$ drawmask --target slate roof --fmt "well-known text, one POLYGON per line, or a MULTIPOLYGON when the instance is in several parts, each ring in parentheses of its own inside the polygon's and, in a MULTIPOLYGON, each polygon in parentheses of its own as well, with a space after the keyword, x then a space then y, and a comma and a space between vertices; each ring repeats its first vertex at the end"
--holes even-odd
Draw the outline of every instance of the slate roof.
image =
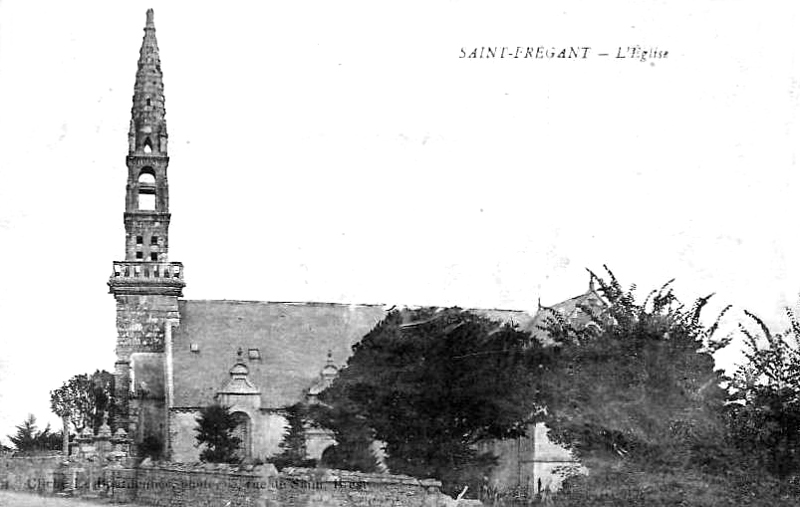
POLYGON ((174 407, 198 407, 213 403, 215 394, 230 380, 229 371, 235 362, 239 348, 245 351, 258 347, 261 359, 246 359, 249 371, 248 378, 262 393, 262 408, 278 408, 288 406, 302 399, 306 390, 314 384, 326 362, 328 349, 336 363, 342 365, 351 354, 351 346, 358 341, 386 315, 386 309, 377 305, 348 305, 317 303, 279 303, 246 301, 180 300, 181 324, 173 333, 173 363, 174 407), (191 344, 197 345, 198 352, 191 351, 191 344))
POLYGON ((469 311, 490 319, 515 325, 522 331, 531 331, 534 324, 535 316, 524 311, 514 310, 488 309, 470 309, 469 311))
POLYGON ((547 318, 552 316, 551 311, 554 311, 562 315, 571 319, 573 325, 585 325, 593 320, 586 314, 585 309, 590 307, 596 313, 601 313, 609 306, 605 300, 595 289, 593 284, 590 284, 588 291, 582 294, 551 306, 547 307, 541 307, 532 320, 526 330, 531 332, 532 335, 543 343, 549 344, 553 343, 547 332, 540 328, 547 325, 547 318))
MULTIPOLYGON (((322 303, 288 303, 218 300, 179 300, 181 323, 173 333, 174 407, 201 407, 214 402, 214 397, 230 380, 229 371, 236 361, 238 348, 242 348, 249 372, 248 379, 261 392, 263 408, 279 408, 291 405, 302 399, 307 391, 319 381, 329 350, 336 365, 343 366, 352 353, 352 346, 371 330, 389 311, 381 305, 353 305, 322 303), (247 352, 254 348, 259 349, 261 359, 249 359, 247 352)), ((532 330, 534 316, 524 311, 471 309, 475 313, 504 322, 512 322, 524 330, 532 330)))

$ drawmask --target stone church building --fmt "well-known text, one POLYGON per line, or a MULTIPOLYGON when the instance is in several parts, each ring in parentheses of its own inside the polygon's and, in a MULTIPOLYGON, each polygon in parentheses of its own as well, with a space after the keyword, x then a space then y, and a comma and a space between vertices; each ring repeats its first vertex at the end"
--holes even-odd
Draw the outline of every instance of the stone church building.
MULTIPOLYGON (((240 422, 243 456, 262 459, 277 453, 286 428, 285 408, 313 397, 331 382, 351 354, 351 348, 388 313, 384 306, 319 303, 296 303, 183 299, 184 265, 169 259, 169 230, 168 141, 163 80, 152 10, 148 10, 136 75, 126 163, 128 171, 124 217, 125 237, 125 259, 114 263, 108 286, 116 301, 117 344, 115 369, 117 397, 121 404, 117 425, 127 429, 137 445, 159 443, 166 458, 181 462, 198 461, 199 450, 195 445, 195 418, 202 407, 218 402, 230 407, 240 422)), ((494 478, 505 486, 531 482, 559 464, 573 463, 568 453, 546 441, 546 428, 537 427, 528 440, 492 444, 500 453, 500 464, 494 478)), ((475 310, 485 316, 516 324, 522 329, 535 331, 543 316, 517 311, 475 310)), ((580 306, 603 304, 592 287, 584 294, 552 307, 568 316, 579 318, 580 306)), ((333 441, 328 431, 311 428, 307 434, 309 458, 318 458, 333 441)))

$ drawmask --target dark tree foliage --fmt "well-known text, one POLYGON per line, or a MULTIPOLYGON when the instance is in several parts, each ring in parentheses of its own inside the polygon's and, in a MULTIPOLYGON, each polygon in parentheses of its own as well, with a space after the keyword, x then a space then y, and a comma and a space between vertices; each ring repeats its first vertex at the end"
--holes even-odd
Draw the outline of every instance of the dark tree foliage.
MULTIPOLYGON (((714 339, 721 315, 709 328, 701 324, 700 315, 709 298, 701 298, 688 308, 679 304, 668 284, 650 294, 643 303, 637 303, 632 290, 624 290, 610 271, 610 281, 596 279, 610 305, 605 315, 596 315, 597 328, 572 329, 566 320, 555 314, 546 328, 557 342, 557 359, 547 365, 546 384, 540 395, 547 408, 546 422, 551 429, 551 436, 574 450, 589 471, 589 475, 570 478, 555 497, 554 506, 606 505, 610 506, 731 505, 797 505, 798 484, 764 473, 742 449, 740 436, 730 430, 737 405, 722 386, 731 381, 714 368, 712 353, 729 344, 730 338, 714 339)), ((766 369, 775 367, 772 357, 761 366, 766 369)))
POLYGON ((149 458, 152 460, 159 460, 163 457, 164 447, 162 439, 154 435, 147 435, 139 446, 139 453, 142 457, 149 458))
POLYGON ((62 436, 60 432, 52 432, 48 423, 44 430, 38 430, 36 423, 36 419, 31 413, 22 424, 16 426, 17 432, 13 435, 7 436, 14 446, 17 452, 24 453, 34 453, 38 452, 60 450, 62 443, 62 436))
POLYGON ((375 432, 367 423, 367 419, 360 414, 358 406, 353 402, 345 398, 340 398, 331 405, 317 405, 311 406, 309 412, 310 418, 322 427, 332 429, 335 433, 337 443, 324 451, 319 462, 319 467, 360 471, 365 472, 379 472, 378 460, 370 448, 375 439, 375 432))
POLYGON ((83 374, 74 376, 67 381, 59 388, 50 392, 52 411, 60 417, 71 422, 75 430, 79 432, 85 427, 90 427, 95 433, 104 422, 104 417, 108 417, 108 423, 113 426, 116 408, 114 396, 114 375, 104 370, 98 370, 91 375, 83 374))
POLYGON ((724 425, 719 415, 727 398, 721 386, 724 378, 721 371, 715 370, 712 353, 728 343, 729 339, 717 340, 713 338, 720 318, 709 329, 703 326, 700 317, 709 297, 699 299, 688 308, 679 303, 668 283, 650 294, 643 303, 638 303, 631 289, 625 291, 610 270, 608 282, 592 274, 609 306, 603 314, 594 316, 597 327, 574 329, 567 320, 554 313, 546 328, 556 343, 556 359, 547 365, 540 400, 547 408, 545 420, 554 439, 572 449, 589 468, 602 463, 631 462, 648 469, 691 466, 717 466, 723 458, 724 425))
POLYGON ((215 463, 235 463, 240 461, 237 451, 241 442, 234 432, 239 423, 227 407, 215 404, 203 408, 197 418, 196 439, 198 446, 205 445, 200 454, 201 461, 215 463))
POLYGON ((392 472, 441 479, 448 492, 460 491, 464 484, 477 483, 495 461, 495 457, 477 452, 476 443, 485 439, 521 436, 536 412, 535 397, 541 346, 532 342, 530 334, 457 308, 443 310, 432 309, 393 311, 354 347, 354 354, 331 387, 322 393, 321 401, 329 408, 316 416, 318 421, 335 432, 338 445, 323 459, 362 469, 374 469, 375 459, 369 451, 369 443, 375 440, 385 442, 386 463, 392 472))
POLYGON ((731 380, 732 399, 734 403, 729 404, 730 424, 733 441, 742 454, 750 460, 749 466, 766 470, 781 479, 800 473, 800 324, 792 311, 786 309, 791 326, 784 334, 773 334, 763 322, 755 316, 748 313, 749 317, 758 324, 763 335, 750 332, 745 326, 740 326, 745 338, 745 361, 737 370, 731 380))
POLYGON ((295 467, 314 467, 316 464, 315 460, 306 458, 306 434, 305 427, 308 417, 308 408, 304 403, 299 403, 286 408, 286 417, 288 425, 287 431, 283 439, 279 445, 281 452, 270 460, 277 468, 281 469, 288 466, 295 467))

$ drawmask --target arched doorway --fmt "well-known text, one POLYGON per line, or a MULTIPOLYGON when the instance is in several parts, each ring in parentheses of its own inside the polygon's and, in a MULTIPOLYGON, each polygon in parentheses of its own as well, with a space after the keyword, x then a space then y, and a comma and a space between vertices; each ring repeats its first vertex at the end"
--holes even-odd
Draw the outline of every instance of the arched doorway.
POLYGON ((233 412, 233 416, 237 423, 236 427, 234 430, 233 435, 239 439, 239 444, 236 455, 241 459, 248 459, 252 457, 252 440, 251 435, 252 431, 250 418, 245 412, 233 412))
POLYGON ((325 468, 338 468, 340 465, 340 454, 335 444, 331 444, 324 449, 318 461, 318 466, 325 468))

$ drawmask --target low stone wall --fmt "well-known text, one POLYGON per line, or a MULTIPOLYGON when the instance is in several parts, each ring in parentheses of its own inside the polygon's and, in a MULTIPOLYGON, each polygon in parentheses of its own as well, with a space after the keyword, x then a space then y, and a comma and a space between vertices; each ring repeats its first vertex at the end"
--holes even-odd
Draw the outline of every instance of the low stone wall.
POLYGON ((222 465, 145 464, 135 469, 121 469, 115 473, 110 496, 116 501, 133 501, 144 505, 178 507, 247 507, 251 506, 294 507, 324 506, 329 507, 436 507, 442 504, 442 496, 439 492, 440 482, 433 480, 419 480, 412 477, 384 474, 366 474, 339 470, 288 468, 278 473, 272 465, 247 466, 238 468, 222 465))
POLYGON ((142 505, 180 507, 185 506, 212 507, 244 507, 264 505, 268 489, 274 484, 277 473, 273 465, 234 467, 227 465, 205 464, 186 465, 182 464, 145 464, 135 469, 124 469, 115 474, 112 486, 112 497, 117 501, 134 501, 142 505))
POLYGON ((64 463, 56 473, 56 484, 62 487, 54 492, 73 496, 86 497, 113 497, 113 486, 115 477, 119 477, 127 471, 131 473, 132 469, 125 467, 122 462, 115 461, 111 462, 104 460, 71 460, 64 463))
POLYGON ((436 507, 442 505, 444 499, 440 492, 441 482, 431 479, 421 480, 407 476, 383 474, 369 474, 338 470, 287 468, 281 472, 270 499, 275 506, 286 507, 308 507, 315 506, 336 507, 436 507))
POLYGON ((48 456, 13 457, 0 457, 0 489, 7 489, 17 491, 24 491, 42 494, 51 494, 55 491, 61 489, 61 476, 59 472, 64 459, 62 455, 50 455, 48 456))
POLYGON ((288 468, 278 473, 272 464, 240 467, 209 464, 143 463, 136 467, 122 461, 79 460, 67 461, 61 456, 31 458, 0 458, 0 488, 43 494, 61 493, 84 497, 102 497, 117 503, 134 502, 138 504, 162 507, 403 507, 438 507, 451 506, 453 501, 440 493, 440 482, 431 479, 422 480, 407 476, 383 474, 368 474, 341 470, 288 468))

